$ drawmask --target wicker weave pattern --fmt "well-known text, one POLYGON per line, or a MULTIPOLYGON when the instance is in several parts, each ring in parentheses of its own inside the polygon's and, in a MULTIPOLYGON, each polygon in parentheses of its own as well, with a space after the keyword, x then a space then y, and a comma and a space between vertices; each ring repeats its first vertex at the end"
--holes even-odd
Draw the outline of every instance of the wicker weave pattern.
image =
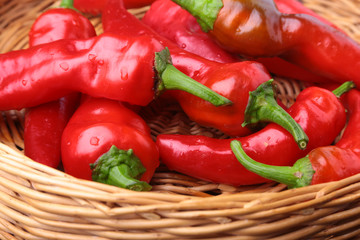
MULTIPOLYGON (((163 166, 157 171, 152 182, 153 188, 151 192, 139 193, 93 182, 80 180, 26 158, 21 151, 23 147, 23 112, 15 111, 2 112, 0 123, 0 239, 82 239, 142 239, 221 239, 225 240, 242 239, 357 239, 360 234, 360 221, 357 217, 360 213, 360 174, 337 182, 306 187, 294 190, 286 190, 285 185, 272 183, 255 186, 239 187, 210 183, 169 171, 163 166)), ((27 47, 27 33, 35 18, 43 11, 58 4, 56 0, 0 0, 0 53, 27 47)), ((189 120, 177 106, 155 102, 141 112, 150 126, 154 137, 160 133, 202 134, 215 137, 227 137, 213 129, 201 127, 189 120)), ((336 24, 360 43, 360 0, 343 0, 339 1, 319 0, 303 0, 305 4, 336 24)), ((299 82, 277 78, 276 82, 278 87, 280 99, 287 105, 291 105, 297 95, 304 87, 299 82)), ((101 32, 100 18, 90 17, 97 30, 101 32)), ((136 16, 141 17, 146 8, 132 11, 136 16)))

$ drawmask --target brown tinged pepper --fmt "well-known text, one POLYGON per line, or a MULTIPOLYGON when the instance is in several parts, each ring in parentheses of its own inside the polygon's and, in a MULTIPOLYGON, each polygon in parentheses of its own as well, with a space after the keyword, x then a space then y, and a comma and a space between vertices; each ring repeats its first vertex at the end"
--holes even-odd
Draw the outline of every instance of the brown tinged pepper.
POLYGON ((72 92, 80 92, 95 97, 102 97, 126 102, 136 105, 144 106, 151 102, 162 91, 166 89, 179 89, 184 90, 210 101, 216 106, 230 104, 229 100, 200 84, 176 69, 171 63, 171 59, 168 50, 158 41, 149 36, 135 37, 131 36, 106 33, 86 40, 61 40, 32 47, 32 48, 5 53, 0 55, 0 110, 19 109, 26 107, 31 107, 54 100, 58 99, 72 92))
POLYGON ((322 183, 340 180, 353 175, 360 173, 360 137, 358 133, 360 129, 360 92, 354 89, 347 93, 344 97, 349 114, 349 120, 341 139, 334 145, 324 146, 314 149, 305 157, 300 159, 291 167, 282 166, 282 167, 263 164, 257 162, 250 158, 242 149, 240 143, 235 141, 230 143, 237 158, 248 170, 267 178, 288 185, 289 188, 295 188, 322 183))
POLYGON ((223 47, 233 53, 239 54, 250 57, 267 57, 278 56, 292 63, 299 65, 311 72, 329 79, 329 80, 340 83, 347 81, 353 81, 359 88, 360 84, 360 45, 342 32, 324 23, 312 16, 305 14, 283 14, 279 12, 273 0, 265 0, 261 1, 251 0, 214 0, 210 1, 204 0, 173 0, 186 9, 197 18, 204 31, 208 31, 211 36, 223 47))
MULTIPOLYGON (((234 62, 243 60, 226 51, 214 42, 210 35, 202 31, 194 16, 178 5, 170 0, 156 0, 151 6, 142 19, 142 21, 156 31, 156 32, 177 44, 178 47, 213 61, 225 63, 234 62)), ((284 60, 278 57, 270 57, 268 58, 256 58, 256 61, 262 63, 270 72, 280 76, 303 81, 312 82, 328 82, 328 79, 317 75, 310 72, 301 67, 284 60)), ((285 1, 281 0, 275 0, 278 7, 281 12, 285 11, 294 13, 299 12, 305 12, 319 17, 302 5, 296 0, 285 1)))
MULTIPOLYGON (((159 149, 161 161, 170 169, 176 171, 201 179, 213 182, 235 185, 249 185, 271 181, 248 170, 238 162, 229 145, 234 139, 241 142, 247 155, 259 162, 281 166, 286 166, 291 165, 298 159, 305 156, 311 150, 321 146, 325 146, 331 144, 343 128, 345 126, 346 118, 345 108, 334 93, 322 88, 316 87, 309 87, 301 92, 297 98, 296 102, 288 109, 288 113, 300 124, 309 138, 309 142, 305 150, 300 150, 290 134, 285 129, 274 123, 269 124, 264 128, 257 132, 245 137, 228 139, 217 139, 204 136, 188 135, 171 135, 161 134, 157 136, 157 145, 159 149)), ((346 85, 344 90, 334 92, 342 92, 348 90, 352 85, 346 85)))
MULTIPOLYGON (((24 133, 24 151, 25 155, 36 161, 51 167, 56 168, 60 163, 60 152, 61 136, 67 122, 78 105, 80 100, 81 94, 77 93, 72 93, 58 100, 27 109, 25 114, 24 133)), ((44 12, 36 19, 31 28, 29 34, 29 47, 62 39, 85 39, 96 36, 95 29, 89 20, 77 11, 73 9, 73 0, 63 0, 58 8, 52 8, 44 12)))

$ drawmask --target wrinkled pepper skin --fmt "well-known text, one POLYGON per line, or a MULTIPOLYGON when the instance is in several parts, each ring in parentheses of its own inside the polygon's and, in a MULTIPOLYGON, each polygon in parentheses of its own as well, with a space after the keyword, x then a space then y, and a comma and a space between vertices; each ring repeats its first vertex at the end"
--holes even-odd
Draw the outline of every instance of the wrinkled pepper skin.
MULTIPOLYGON (((359 88, 360 84, 360 72, 356 69, 360 69, 360 45, 340 31, 307 14, 283 14, 278 11, 275 4, 272 0, 254 1, 256 0, 225 0, 221 1, 213 0, 220 6, 219 11, 214 11, 210 18, 214 17, 215 19, 208 22, 210 24, 203 24, 205 31, 209 30, 209 34, 223 47, 229 51, 235 53, 249 57, 265 57, 278 56, 292 63, 300 66, 315 74, 322 76, 336 82, 341 83, 348 81, 353 81, 359 88)), ((189 1, 177 0, 175 2, 182 4, 195 5, 193 1, 189 4, 189 1)), ((204 11, 199 8, 197 14, 208 17, 210 16, 202 13, 204 11)), ((199 0, 195 4, 200 5, 204 2, 199 0)))
POLYGON ((241 185, 249 185, 271 181, 247 170, 238 162, 230 147, 230 142, 235 139, 241 142, 245 151, 249 156, 257 161, 274 165, 283 166, 287 166, 292 164, 298 159, 305 156, 308 152, 317 147, 331 144, 344 126, 346 121, 346 115, 344 107, 333 93, 325 89, 314 87, 309 87, 300 93, 295 103, 288 109, 288 113, 299 123, 306 133, 309 138, 308 144, 306 150, 300 150, 293 139, 290 134, 277 124, 271 123, 259 131, 248 136, 238 138, 224 139, 217 139, 204 136, 186 135, 158 135, 156 142, 160 152, 160 159, 168 168, 197 178, 213 182, 228 184, 236 186, 241 185))
MULTIPOLYGON (((202 31, 200 26, 191 14, 170 0, 158 0, 153 3, 142 19, 142 21, 153 29, 159 34, 167 38, 185 50, 201 56, 207 59, 218 62, 226 63, 240 61, 241 59, 232 55, 217 44, 213 40, 208 34, 202 31)), ((256 61, 261 63, 271 72, 280 76, 308 82, 328 82, 328 79, 314 74, 297 65, 288 62, 278 57, 270 57, 268 58, 257 58, 256 61)), ((294 1, 289 1, 277 0, 276 3, 279 1, 283 3, 278 7, 281 12, 283 7, 287 11, 299 10, 300 6, 295 9, 288 5, 294 1)), ((307 8, 303 7, 304 11, 309 12, 307 8)))
POLYGON ((149 128, 143 119, 138 115, 127 108, 120 102, 107 99, 97 98, 86 98, 71 118, 63 132, 61 149, 62 153, 62 160, 65 172, 73 176, 84 179, 92 180, 92 173, 90 164, 95 162, 101 155, 105 153, 114 145, 118 148, 124 150, 132 149, 134 153, 141 161, 146 170, 140 180, 149 182, 159 164, 159 156, 157 147, 151 137, 149 128))
POLYGON ((244 119, 244 113, 248 101, 249 93, 258 87, 258 86, 271 78, 266 69, 260 64, 252 61, 231 63, 217 63, 188 52, 178 47, 173 43, 155 32, 130 13, 122 6, 121 1, 114 0, 109 0, 105 10, 102 15, 102 20, 104 31, 117 34, 126 33, 130 36, 139 36, 146 35, 158 40, 169 48, 174 66, 182 72, 204 85, 225 97, 231 100, 233 104, 229 106, 213 107, 207 102, 188 94, 178 91, 171 91, 171 95, 177 100, 187 115, 194 121, 202 125, 216 128, 231 136, 247 135, 252 132, 249 128, 240 126, 244 119))
MULTIPOLYGON (((72 93, 58 100, 27 109, 25 116, 24 139, 24 151, 25 155, 36 161, 51 167, 56 168, 60 163, 60 158, 61 152, 60 148, 61 142, 61 136, 67 122, 78 105, 80 100, 80 93, 72 93)), ((62 39, 86 39, 96 36, 95 29, 88 19, 76 11, 70 8, 70 5, 65 7, 53 8, 48 10, 43 13, 36 19, 31 28, 29 34, 29 47, 62 39)))
POLYGON ((29 47, 34 46, 45 43, 51 42, 62 39, 87 39, 96 36, 95 30, 89 19, 84 16, 75 10, 70 8, 52 8, 48 10, 43 13, 36 19, 31 28, 29 34, 29 47))
POLYGON ((61 98, 72 92, 81 92, 96 97, 101 97, 128 102, 132 104, 144 106, 154 99, 154 93, 155 78, 154 64, 155 52, 165 49, 160 43, 148 36, 134 37, 109 34, 102 35, 84 40, 61 40, 45 44, 38 45, 31 48, 0 54, 0 110, 20 109, 34 106, 61 98))
MULTIPOLYGON (((106 2, 107 1, 101 0, 74 0, 74 7, 78 9, 80 11, 84 13, 88 13, 93 15, 97 15, 101 14, 105 6, 106 2)), ((151 3, 155 1, 156 0, 124 0, 124 4, 127 9, 144 7, 151 4, 151 3)))

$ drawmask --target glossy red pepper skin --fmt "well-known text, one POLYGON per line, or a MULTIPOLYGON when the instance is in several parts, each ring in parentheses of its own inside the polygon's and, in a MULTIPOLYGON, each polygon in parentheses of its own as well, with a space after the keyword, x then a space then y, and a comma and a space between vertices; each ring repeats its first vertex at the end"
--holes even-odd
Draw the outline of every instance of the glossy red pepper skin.
POLYGON ((29 34, 29 46, 35 46, 40 44, 47 43, 62 39, 87 39, 96 36, 95 30, 89 19, 84 16, 75 10, 68 8, 52 8, 48 10, 43 13, 36 19, 31 28, 29 34))
MULTIPOLYGON (((258 58, 255 60, 261 63, 271 72, 280 76, 294 79, 304 81, 316 83, 325 83, 329 82, 329 79, 312 73, 301 67, 284 60, 284 59, 277 57, 272 57, 270 58, 258 58)), ((314 17, 324 23, 341 31, 337 26, 330 22, 313 11, 306 7, 300 2, 296 0, 274 0, 275 3, 278 9, 281 13, 292 14, 305 14, 310 15, 314 17)))
MULTIPOLYGON (((246 153, 252 158, 260 162, 274 165, 285 166, 293 164, 298 159, 305 156, 308 152, 317 147, 331 144, 344 126, 346 121, 346 116, 344 107, 332 92, 318 87, 309 87, 301 92, 296 101, 288 110, 289 114, 300 124, 308 136, 309 140, 307 147, 304 151, 299 149, 290 134, 278 125, 271 123, 261 130, 246 137, 235 138, 241 142, 246 153)), ((235 139, 216 139, 204 136, 186 135, 164 135, 158 135, 156 142, 160 152, 160 160, 170 169, 201 179, 213 182, 235 185, 249 185, 270 181, 247 170, 238 162, 230 147, 230 142, 235 139)))
POLYGON ((124 150, 133 149, 135 155, 139 158, 147 171, 142 175, 141 180, 149 182, 159 164, 159 156, 157 147, 151 137, 149 128, 143 119, 138 115, 124 106, 122 103, 108 99, 96 98, 87 98, 79 107, 69 121, 63 132, 61 149, 62 153, 62 160, 65 172, 73 176, 84 179, 91 180, 91 173, 90 164, 95 162, 100 156, 109 150, 112 145, 124 150))
MULTIPOLYGON (((61 140, 61 136, 67 122, 78 105, 80 100, 80 93, 73 93, 58 100, 27 109, 25 116, 24 139, 24 151, 25 155, 36 161, 51 167, 56 168, 60 163, 60 156, 61 152, 60 148, 61 140)), ((60 7, 50 9, 41 14, 35 21, 32 26, 29 33, 29 45, 30 47, 45 43, 51 42, 62 39, 87 39, 96 35, 95 29, 88 19, 73 9, 60 7)))
MULTIPOLYGON (((215 19, 213 23, 208 24, 209 34, 223 47, 229 51, 235 53, 250 57, 262 57, 279 56, 292 63, 299 65, 311 72, 329 79, 329 80, 341 83, 348 81, 353 81, 359 88, 360 84, 360 72, 355 69, 360 69, 360 45, 340 31, 322 22, 311 16, 304 14, 283 14, 278 11, 275 4, 272 0, 254 1, 256 0, 227 0, 219 1, 215 1, 224 5, 215 15, 215 19)), ((179 0, 175 1, 185 3, 188 1, 179 0)), ((201 9, 198 13, 202 14, 201 9)))
POLYGON ((302 1, 294 0, 274 0, 275 3, 278 9, 281 13, 290 14, 306 14, 314 17, 324 23, 335 28, 336 28, 341 31, 343 31, 336 26, 336 25, 329 21, 310 9, 305 6, 300 2, 302 1))
POLYGON ((72 92, 81 92, 96 97, 101 97, 128 102, 137 105, 146 105, 154 99, 155 94, 154 85, 156 84, 154 66, 155 53, 165 49, 159 42, 148 36, 134 37, 123 35, 103 34, 99 36, 84 40, 62 40, 40 45, 27 49, 9 52, 0 55, 0 70, 1 74, 0 89, 0 110, 19 109, 34 106, 58 99, 72 92))
POLYGON ((267 71, 262 65, 252 61, 231 63, 219 63, 205 59, 197 55, 188 52, 178 47, 173 43, 155 32, 130 13, 122 6, 121 1, 114 0, 109 0, 106 8, 102 15, 102 21, 105 32, 117 33, 120 34, 126 33, 130 36, 139 36, 146 35, 158 40, 169 48, 174 66, 182 72, 218 93, 234 102, 231 106, 215 107, 207 102, 186 93, 178 91, 172 91, 171 95, 179 102, 182 108, 191 119, 203 125, 216 128, 231 136, 247 135, 252 132, 246 127, 241 126, 244 119, 244 112, 248 101, 249 91, 253 91, 262 83, 271 78, 267 71))
MULTIPOLYGON (((239 61, 241 60, 239 58, 234 56, 215 43, 211 37, 206 33, 202 31, 200 26, 191 14, 170 0, 158 0, 153 3, 142 19, 142 21, 156 31, 156 32, 172 41, 185 50, 201 56, 207 59, 218 62, 227 63, 239 61)), ((314 74, 308 71, 303 68, 277 57, 272 57, 270 58, 259 58, 255 60, 261 63, 271 72, 280 76, 308 82, 328 82, 328 79, 314 74)), ((289 9, 291 1, 276 0, 276 4, 279 1, 283 3, 278 7, 281 12, 283 7, 287 11, 302 10, 298 5, 296 9, 292 8, 289 9)), ((303 7, 303 13, 307 8, 303 7)))
MULTIPOLYGON (((74 0, 74 7, 78 9, 82 12, 84 13, 88 13, 93 15, 97 15, 101 14, 105 6, 106 2, 107 1, 101 0, 74 0)), ((127 9, 144 7, 151 4, 151 3, 155 1, 156 0, 124 0, 124 4, 127 9)))
POLYGON ((311 184, 317 184, 326 182, 335 181, 360 173, 360 135, 358 134, 360 130, 360 92, 357 90, 351 90, 350 92, 344 95, 344 100, 349 113, 349 120, 341 139, 333 146, 322 147, 315 149, 309 153, 309 158, 312 166, 315 172, 312 178, 311 184))
POLYGON ((203 57, 210 60, 223 63, 229 63, 239 61, 239 58, 232 55, 219 46, 211 39, 209 35, 202 31, 200 26, 197 22, 195 17, 175 3, 170 0, 156 0, 151 6, 142 19, 143 22, 157 32, 157 33, 175 43, 179 47, 185 50, 203 57))

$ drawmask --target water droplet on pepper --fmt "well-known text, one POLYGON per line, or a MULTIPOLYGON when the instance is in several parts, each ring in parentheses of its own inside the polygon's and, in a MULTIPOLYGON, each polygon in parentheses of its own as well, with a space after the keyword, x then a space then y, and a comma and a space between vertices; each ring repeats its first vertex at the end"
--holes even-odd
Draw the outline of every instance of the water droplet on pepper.
POLYGON ((64 62, 60 64, 60 68, 64 70, 65 71, 67 71, 69 68, 69 64, 65 62, 64 62))
POLYGON ((95 146, 98 145, 100 140, 98 139, 100 138, 95 137, 91 137, 90 142, 90 144, 95 146))

